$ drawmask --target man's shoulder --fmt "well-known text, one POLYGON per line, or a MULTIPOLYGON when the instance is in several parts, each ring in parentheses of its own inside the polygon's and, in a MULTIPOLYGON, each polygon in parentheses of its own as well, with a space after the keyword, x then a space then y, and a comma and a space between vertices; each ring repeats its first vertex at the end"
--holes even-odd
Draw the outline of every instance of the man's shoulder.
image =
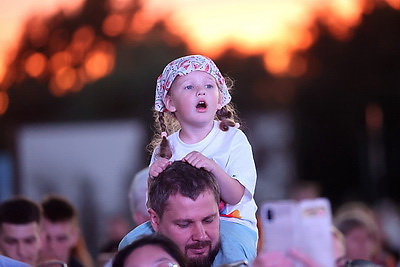
POLYGON ((151 225, 150 221, 148 221, 136 227, 127 234, 121 241, 118 247, 118 250, 120 250, 142 236, 154 233, 154 231, 151 225))
POLYGON ((13 259, 2 255, 0 255, 0 267, 7 267, 11 266, 20 267, 29 267, 29 265, 27 264, 13 259))
MULTIPOLYGON (((253 231, 244 226, 237 223, 221 220, 220 227, 220 232, 221 248, 216 257, 213 266, 216 266, 233 262, 240 260, 247 260, 250 262, 255 259, 256 253, 257 234, 253 231)), ((119 245, 119 250, 130 244, 142 236, 155 233, 149 221, 138 226, 128 233, 122 240, 119 245)))
POLYGON ((213 266, 216 266, 242 260, 246 260, 249 262, 253 261, 256 256, 257 248, 257 234, 245 226, 237 223, 224 220, 221 220, 220 228, 220 232, 221 248, 214 262, 213 266))

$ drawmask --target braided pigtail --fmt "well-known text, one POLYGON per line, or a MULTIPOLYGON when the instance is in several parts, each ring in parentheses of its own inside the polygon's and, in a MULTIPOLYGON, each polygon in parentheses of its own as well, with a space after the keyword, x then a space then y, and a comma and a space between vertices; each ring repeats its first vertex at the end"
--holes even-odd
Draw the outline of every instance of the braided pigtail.
POLYGON ((216 114, 217 117, 220 121, 220 129, 223 131, 228 131, 229 129, 229 127, 235 127, 236 124, 235 123, 233 113, 230 109, 229 111, 229 105, 226 105, 217 111, 216 114))
POLYGON ((168 134, 167 129, 164 118, 164 114, 163 112, 159 112, 158 116, 160 128, 161 130, 161 140, 158 153, 158 156, 163 158, 170 159, 172 156, 172 151, 169 142, 167 138, 168 134))
POLYGON ((168 135, 173 133, 177 131, 180 127, 179 123, 173 114, 168 112, 159 112, 153 109, 154 127, 154 133, 153 137, 151 141, 148 145, 147 148, 152 155, 156 149, 155 157, 162 157, 168 159, 172 158, 172 149, 167 138, 168 135))

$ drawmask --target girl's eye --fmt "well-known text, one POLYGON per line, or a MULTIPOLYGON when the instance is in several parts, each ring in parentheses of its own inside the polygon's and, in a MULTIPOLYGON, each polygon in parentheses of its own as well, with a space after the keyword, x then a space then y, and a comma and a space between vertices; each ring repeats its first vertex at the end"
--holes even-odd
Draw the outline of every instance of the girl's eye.
POLYGON ((205 87, 208 89, 214 88, 213 87, 213 85, 209 84, 208 83, 205 87))
POLYGON ((190 90, 194 88, 193 87, 192 85, 187 85, 189 86, 185 86, 184 89, 190 90))

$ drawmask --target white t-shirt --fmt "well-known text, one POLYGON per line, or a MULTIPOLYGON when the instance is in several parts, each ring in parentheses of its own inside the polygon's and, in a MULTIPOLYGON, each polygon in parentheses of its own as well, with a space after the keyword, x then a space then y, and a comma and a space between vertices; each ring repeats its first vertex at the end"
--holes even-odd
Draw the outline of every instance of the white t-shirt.
MULTIPOLYGON (((255 189, 257 175, 251 146, 245 134, 240 130, 236 128, 230 127, 228 131, 222 131, 219 127, 220 122, 214 121, 213 130, 201 141, 194 144, 185 144, 179 137, 179 131, 176 132, 169 136, 168 139, 172 148, 172 156, 171 161, 180 160, 192 151, 197 151, 201 153, 205 156, 213 160, 224 169, 227 174, 236 179, 245 187, 245 192, 240 202, 235 205, 225 204, 225 207, 220 211, 221 215, 221 219, 231 220, 247 226, 257 232, 256 218, 255 215, 257 207, 253 197, 255 189)), ((154 161, 155 154, 154 152, 150 163, 154 161)))

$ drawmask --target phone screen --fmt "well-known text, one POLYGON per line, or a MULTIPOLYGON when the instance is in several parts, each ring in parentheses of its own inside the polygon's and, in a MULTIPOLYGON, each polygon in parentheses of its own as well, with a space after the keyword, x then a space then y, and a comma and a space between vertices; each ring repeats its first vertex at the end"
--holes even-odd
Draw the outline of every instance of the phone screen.
POLYGON ((261 217, 263 228, 264 236, 264 240, 263 249, 269 251, 286 251, 286 250, 294 247, 294 230, 293 226, 295 223, 295 203, 291 201, 278 201, 264 204, 261 211, 261 217))
MULTIPOLYGON (((324 198, 318 198, 316 199, 311 199, 298 202, 290 200, 281 200, 265 202, 261 207, 260 214, 261 224, 263 228, 263 250, 268 251, 280 251, 285 252, 289 250, 294 249, 309 257, 322 266, 333 267, 332 244, 332 235, 331 230, 332 224, 330 204, 328 200, 324 198)), ((295 266, 302 266, 300 263, 295 266)))

